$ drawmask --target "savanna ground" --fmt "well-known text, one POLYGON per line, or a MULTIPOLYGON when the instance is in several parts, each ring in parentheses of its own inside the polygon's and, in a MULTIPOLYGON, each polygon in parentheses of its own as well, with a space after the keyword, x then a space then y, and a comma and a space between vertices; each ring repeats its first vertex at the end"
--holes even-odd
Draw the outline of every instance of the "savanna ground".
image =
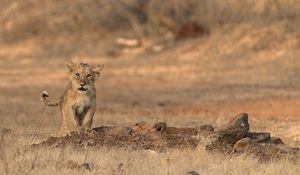
MULTIPOLYGON (((280 0, 276 1, 265 1, 261 0, 245 10, 242 4, 249 1, 231 1, 233 9, 221 1, 216 1, 214 5, 204 0, 206 9, 221 8, 209 14, 210 20, 219 22, 211 24, 204 17, 199 18, 211 31, 205 36, 173 41, 166 47, 158 51, 135 51, 140 48, 130 48, 129 52, 116 54, 107 53, 115 38, 122 36, 131 36, 130 27, 122 26, 130 32, 114 31, 106 34, 107 28, 100 33, 95 32, 98 26, 93 23, 94 18, 85 18, 84 7, 78 18, 80 26, 91 25, 77 31, 70 30, 75 25, 68 20, 68 13, 51 13, 54 7, 48 2, 29 1, 29 5, 21 1, 14 5, 3 0, 5 10, 1 17, 0 74, 0 128, 7 128, 12 130, 3 136, 1 153, 3 159, 5 151, 9 174, 43 174, 47 173, 66 174, 184 174, 192 170, 205 174, 300 174, 300 162, 290 162, 285 160, 261 164, 254 158, 240 156, 232 159, 220 154, 211 154, 201 147, 194 149, 172 149, 162 153, 151 151, 109 148, 90 148, 76 151, 72 148, 54 149, 45 148, 33 149, 30 145, 44 140, 55 135, 60 123, 59 108, 47 108, 44 113, 40 122, 40 114, 43 106, 39 99, 42 91, 47 90, 52 99, 58 98, 62 93, 67 83, 66 71, 64 63, 69 60, 94 64, 106 64, 103 73, 97 83, 97 107, 93 126, 131 126, 140 121, 145 121, 153 124, 164 120, 169 126, 186 127, 194 127, 206 124, 210 124, 217 128, 223 125, 238 113, 247 112, 250 117, 250 131, 268 131, 274 136, 280 137, 288 145, 299 147, 300 143, 300 77, 300 63, 299 58, 300 38, 299 29, 300 7, 296 1, 280 0), (54 23, 46 24, 38 18, 42 14, 54 23), (48 7, 48 11, 42 13, 35 7, 48 7), (92 167, 90 171, 83 167, 85 163, 92 167), (216 14, 223 8, 224 15, 216 14), (59 20, 57 14, 67 18, 59 20), (26 15, 22 12, 31 7, 26 15), (37 134, 37 138, 32 140, 33 134, 37 134)), ((68 10, 73 12, 76 5, 71 3, 68 10)), ((4 165, 1 161, 0 172, 4 172, 4 165)), ((85 8, 93 6, 88 3, 85 8)), ((109 25, 104 20, 103 25, 109 25)))

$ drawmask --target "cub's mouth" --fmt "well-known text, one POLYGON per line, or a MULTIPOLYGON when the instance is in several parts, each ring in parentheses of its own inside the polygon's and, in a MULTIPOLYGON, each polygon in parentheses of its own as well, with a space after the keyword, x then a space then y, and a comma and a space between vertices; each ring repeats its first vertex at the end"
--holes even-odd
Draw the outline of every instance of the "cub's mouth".
POLYGON ((81 87, 77 89, 80 91, 87 91, 87 88, 81 87))

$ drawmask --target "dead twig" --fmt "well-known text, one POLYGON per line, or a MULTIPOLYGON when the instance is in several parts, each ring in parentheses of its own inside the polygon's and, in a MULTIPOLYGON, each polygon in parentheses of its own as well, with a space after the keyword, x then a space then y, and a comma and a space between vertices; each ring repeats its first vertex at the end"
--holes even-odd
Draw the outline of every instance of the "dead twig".
POLYGON ((35 139, 37 135, 37 130, 39 133, 41 123, 42 121, 44 112, 47 106, 47 102, 45 105, 44 103, 44 106, 40 114, 38 123, 35 128, 33 135, 31 139, 30 144, 33 144, 34 140, 35 139))
POLYGON ((8 169, 8 164, 6 155, 4 142, 4 137, 7 132, 7 130, 8 129, 4 128, 0 131, 1 132, 0 135, 0 157, 3 163, 4 169, 4 175, 8 175, 9 174, 8 169))

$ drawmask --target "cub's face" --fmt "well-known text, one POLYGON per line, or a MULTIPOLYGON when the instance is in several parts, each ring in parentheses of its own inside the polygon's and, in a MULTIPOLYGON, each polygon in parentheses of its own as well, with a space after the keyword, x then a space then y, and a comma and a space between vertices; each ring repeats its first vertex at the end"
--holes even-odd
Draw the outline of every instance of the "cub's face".
POLYGON ((96 79, 100 76, 101 71, 104 65, 92 66, 88 64, 81 63, 78 65, 70 62, 66 64, 69 70, 69 77, 72 83, 73 90, 76 90, 82 93, 86 92, 89 90, 95 89, 94 88, 94 83, 96 79))

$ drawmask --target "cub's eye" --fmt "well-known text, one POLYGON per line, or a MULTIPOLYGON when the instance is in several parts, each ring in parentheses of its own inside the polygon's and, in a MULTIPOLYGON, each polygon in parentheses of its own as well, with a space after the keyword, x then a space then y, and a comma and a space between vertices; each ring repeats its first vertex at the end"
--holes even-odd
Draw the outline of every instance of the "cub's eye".
POLYGON ((79 73, 75 73, 75 77, 79 77, 81 75, 79 73))
POLYGON ((87 78, 90 78, 92 75, 91 74, 87 74, 87 78))

